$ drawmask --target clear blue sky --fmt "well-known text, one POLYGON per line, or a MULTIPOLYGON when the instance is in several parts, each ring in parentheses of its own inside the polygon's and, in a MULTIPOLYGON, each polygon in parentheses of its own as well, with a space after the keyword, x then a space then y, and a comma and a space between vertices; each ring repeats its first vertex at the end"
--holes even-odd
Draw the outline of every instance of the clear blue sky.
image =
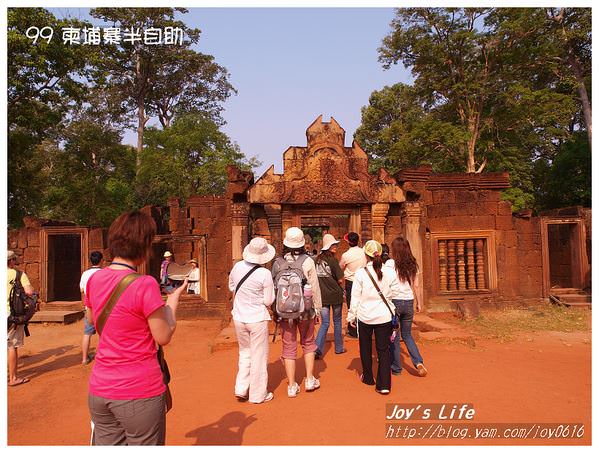
MULTIPOLYGON (((264 164, 255 171, 257 178, 274 162, 276 172, 282 172, 282 154, 288 146, 305 146, 305 129, 321 113, 327 121, 332 115, 346 131, 346 145, 350 145, 355 129, 360 125, 360 108, 367 104, 371 91, 399 82, 411 83, 410 73, 400 65, 385 71, 377 60, 377 49, 388 30, 395 11, 388 8, 191 8, 182 18, 188 25, 202 30, 198 51, 213 55, 218 63, 227 68, 231 75, 230 81, 239 93, 226 101, 224 116, 227 124, 223 129, 247 156, 257 156, 264 164)), ((88 19, 88 9, 70 8, 52 8, 53 13, 60 17, 67 15, 88 19)), ((127 142, 134 143, 136 138, 132 132, 124 137, 127 142)))

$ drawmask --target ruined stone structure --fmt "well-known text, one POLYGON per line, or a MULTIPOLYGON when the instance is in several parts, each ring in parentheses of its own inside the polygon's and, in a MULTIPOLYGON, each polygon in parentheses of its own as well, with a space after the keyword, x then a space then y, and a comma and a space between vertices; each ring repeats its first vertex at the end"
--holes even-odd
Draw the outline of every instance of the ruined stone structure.
MULTIPOLYGON (((181 307, 184 316, 229 316, 228 273, 233 263, 241 258, 243 249, 252 237, 265 236, 281 253, 283 232, 292 225, 314 235, 330 233, 339 238, 349 231, 357 231, 364 242, 372 238, 389 244, 398 234, 408 238, 419 265, 420 295, 427 311, 477 310, 481 306, 499 306, 542 301, 553 295, 588 298, 582 291, 590 288, 590 209, 576 208, 557 210, 533 218, 529 213, 512 214, 510 202, 500 200, 501 190, 509 187, 508 173, 464 174, 433 174, 430 167, 409 168, 392 175, 382 168, 375 175, 368 173, 368 156, 356 141, 345 147, 345 131, 333 118, 327 123, 320 116, 306 129, 307 146, 293 146, 284 151, 284 173, 276 174, 272 165, 255 183, 252 173, 229 167, 227 191, 223 196, 192 197, 183 204, 171 198, 168 208, 145 207, 157 222, 159 231, 154 244, 152 257, 139 270, 158 277, 163 251, 170 250, 180 264, 194 257, 199 260, 201 276, 201 296, 186 296, 181 307)), ((60 289, 72 284, 86 267, 88 251, 106 248, 106 230, 51 223, 31 223, 21 230, 9 232, 9 246, 23 256, 24 266, 45 301, 74 300, 72 290, 60 289)), ((339 256, 348 246, 342 242, 338 251, 339 256)))

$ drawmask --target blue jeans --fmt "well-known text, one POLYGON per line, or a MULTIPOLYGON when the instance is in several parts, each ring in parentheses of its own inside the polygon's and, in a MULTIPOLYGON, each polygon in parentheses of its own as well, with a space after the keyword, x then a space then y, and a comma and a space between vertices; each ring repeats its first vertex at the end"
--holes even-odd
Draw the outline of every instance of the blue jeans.
POLYGON ((330 325, 330 312, 332 308, 334 331, 335 352, 339 353, 343 352, 342 321, 342 307, 341 303, 336 305, 328 306, 322 306, 321 315, 321 321, 322 323, 318 332, 316 340, 318 354, 323 355, 326 336, 330 325))
MULTIPOLYGON (((406 346, 414 367, 423 362, 423 360, 412 336, 411 331, 412 323, 414 315, 414 300, 392 300, 396 308, 396 313, 399 317, 401 336, 406 346)), ((398 334, 395 339, 390 348, 391 362, 391 368, 393 372, 401 372, 402 368, 400 358, 400 335, 398 334)))

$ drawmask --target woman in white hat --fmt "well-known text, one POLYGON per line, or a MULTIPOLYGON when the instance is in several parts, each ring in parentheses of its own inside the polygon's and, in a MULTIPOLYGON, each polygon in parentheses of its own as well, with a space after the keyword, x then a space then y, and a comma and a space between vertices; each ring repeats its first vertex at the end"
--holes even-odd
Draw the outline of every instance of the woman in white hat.
POLYGON ((316 340, 317 346, 316 359, 321 358, 324 354, 325 339, 330 325, 330 315, 331 311, 333 315, 334 336, 335 354, 341 354, 346 352, 343 345, 342 325, 343 291, 342 284, 344 275, 335 256, 338 242, 332 234, 325 234, 323 238, 323 243, 320 254, 316 257, 316 269, 321 293, 322 303, 321 317, 322 321, 316 340))
POLYGON ((299 384, 295 381, 295 376, 297 348, 297 336, 298 330, 303 353, 306 370, 305 390, 309 392, 320 388, 320 381, 313 375, 315 353, 317 349, 314 332, 316 322, 322 307, 320 289, 314 261, 306 252, 304 234, 300 228, 292 227, 285 232, 283 256, 276 259, 273 264, 272 273, 276 285, 281 271, 292 266, 301 269, 303 294, 307 296, 307 290, 312 291, 312 308, 303 312, 297 319, 282 319, 280 323, 282 340, 282 356, 288 381, 288 397, 296 397, 300 390, 299 384))
POLYGON ((200 270, 198 266, 198 262, 195 258, 187 262, 192 266, 192 270, 189 272, 188 277, 189 284, 188 285, 188 293, 195 294, 200 294, 200 270))
POLYGON ((264 238, 258 237, 251 240, 249 244, 244 248, 242 261, 237 262, 232 268, 229 278, 229 288, 233 293, 233 307, 232 312, 239 349, 238 372, 235 387, 235 395, 240 401, 248 400, 252 403, 263 403, 273 399, 273 394, 267 390, 268 378, 267 368, 268 358, 268 322, 271 318, 267 308, 274 302, 274 291, 272 278, 270 272, 262 266, 272 260, 275 255, 275 249, 264 238))
POLYGON ((160 277, 160 282, 162 286, 166 286, 168 282, 168 265, 171 263, 172 259, 172 255, 170 251, 166 251, 163 256, 163 260, 161 264, 160 277))
POLYGON ((351 303, 346 320, 355 327, 357 322, 361 361, 363 372, 360 380, 367 385, 376 385, 376 391, 382 394, 389 394, 391 386, 390 338, 392 333, 392 315, 396 310, 391 300, 398 298, 400 291, 399 281, 394 270, 382 264, 382 245, 376 241, 370 240, 364 245, 364 251, 367 257, 367 265, 356 272, 352 286, 351 303), (372 336, 374 332, 378 361, 378 369, 375 383, 372 370, 372 336))

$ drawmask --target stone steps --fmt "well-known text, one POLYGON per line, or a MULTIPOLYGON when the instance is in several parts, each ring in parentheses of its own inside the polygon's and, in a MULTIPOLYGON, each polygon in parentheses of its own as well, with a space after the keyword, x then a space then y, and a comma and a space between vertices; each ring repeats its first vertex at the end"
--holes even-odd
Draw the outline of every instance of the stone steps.
POLYGON ((57 301, 55 302, 47 302, 40 304, 40 311, 79 311, 83 310, 83 301, 57 301))
POLYGON ((79 311, 69 310, 43 310, 35 313, 29 322, 32 323, 58 323, 69 324, 77 321, 83 318, 84 312, 80 310, 79 311))
POLYGON ((591 295, 581 291, 575 290, 570 290, 570 292, 559 292, 555 293, 553 289, 549 297, 551 302, 557 305, 566 307, 570 308, 585 309, 592 309, 592 299, 591 295))

